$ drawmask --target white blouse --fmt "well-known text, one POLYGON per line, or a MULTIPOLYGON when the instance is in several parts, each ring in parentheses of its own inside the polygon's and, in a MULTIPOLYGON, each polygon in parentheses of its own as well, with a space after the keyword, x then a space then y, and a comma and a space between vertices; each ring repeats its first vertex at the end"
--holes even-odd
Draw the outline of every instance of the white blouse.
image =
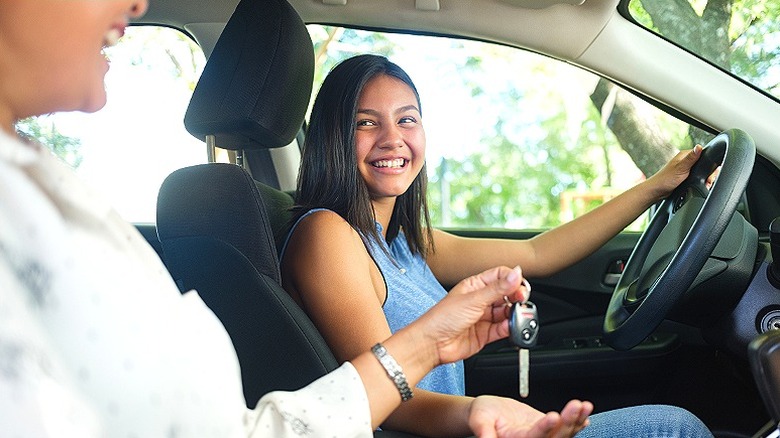
POLYGON ((80 182, 72 171, 44 148, 24 143, 0 131, 0 422, 3 437, 103 437, 142 438, 201 437, 372 436, 367 396, 359 375, 349 363, 298 391, 268 393, 252 411, 245 407, 236 353, 223 326, 194 291, 181 295, 159 258, 134 227, 121 219, 113 209, 80 182))

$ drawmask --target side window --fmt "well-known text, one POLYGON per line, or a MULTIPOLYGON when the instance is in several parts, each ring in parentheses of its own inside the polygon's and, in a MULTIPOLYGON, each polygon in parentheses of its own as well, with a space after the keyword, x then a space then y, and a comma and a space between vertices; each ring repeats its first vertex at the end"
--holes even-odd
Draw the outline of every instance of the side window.
POLYGON ((175 30, 163 27, 145 26, 129 28, 119 44, 107 50, 106 54, 111 61, 109 71, 106 77, 107 105, 95 114, 71 113, 59 113, 20 122, 16 129, 53 148, 89 185, 103 191, 106 197, 126 220, 137 223, 154 222, 158 189, 163 179, 175 169, 207 161, 206 146, 186 132, 183 123, 184 114, 195 85, 205 64, 205 58, 200 48, 190 38, 175 30))
POLYGON ((629 0, 623 13, 640 25, 670 40, 727 72, 740 78, 775 98, 780 100, 780 84, 777 79, 780 74, 780 2, 773 0, 754 0, 743 2, 724 2, 690 0, 671 3, 665 0, 629 0))
MULTIPOLYGON (((438 37, 371 32, 325 26, 309 26, 318 62, 316 92, 322 79, 338 61, 358 53, 371 52, 386 55, 410 74, 420 93, 427 140, 427 160, 431 214, 435 226, 457 228, 547 229, 573 219, 655 173, 679 150, 708 142, 708 135, 665 113, 605 79, 566 63, 518 49, 489 43, 438 37)), ((648 218, 642 217, 628 229, 642 230, 648 218)))

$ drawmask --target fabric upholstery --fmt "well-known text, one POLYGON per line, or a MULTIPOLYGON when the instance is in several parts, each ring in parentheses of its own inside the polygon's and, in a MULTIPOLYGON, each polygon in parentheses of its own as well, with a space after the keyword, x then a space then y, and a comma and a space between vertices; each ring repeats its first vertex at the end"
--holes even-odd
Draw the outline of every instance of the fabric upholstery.
POLYGON ((212 163, 175 170, 164 182, 158 197, 158 236, 162 242, 194 236, 207 236, 226 243, 233 247, 261 273, 268 276, 276 282, 280 282, 277 254, 268 248, 275 248, 270 222, 262 200, 251 177, 237 165, 223 163, 212 163))
POLYGON ((164 181, 158 199, 158 232, 167 266, 182 291, 196 289, 205 302, 223 323, 236 349, 241 369, 244 393, 248 406, 254 406, 261 396, 269 391, 298 389, 337 367, 337 362, 311 321, 281 287, 279 270, 271 223, 254 181, 244 170, 235 165, 214 163, 181 169, 174 172, 164 181))
MULTIPOLYGON (((338 363, 311 321, 282 288, 274 232, 285 233, 287 208, 293 204, 291 196, 257 182, 241 167, 231 164, 210 163, 176 170, 163 182, 158 196, 157 231, 166 265, 182 291, 195 289, 224 325, 237 351, 247 405, 253 407, 262 395, 270 391, 298 389, 337 367, 338 363), (268 207, 259 186, 275 212, 269 216, 268 207)), ((186 128, 201 140, 208 134, 215 134, 217 146, 228 149, 271 148, 286 145, 293 139, 302 125, 313 81, 313 48, 304 23, 285 0, 241 0, 219 39, 195 90, 185 118, 186 128)))
POLYGON ((230 150, 279 147, 289 144, 301 128, 312 90, 314 63, 313 47, 307 29, 295 10, 284 0, 270 0, 250 1, 245 0, 240 2, 220 37, 197 85, 184 119, 185 126, 190 133, 201 140, 208 134, 214 134, 219 147, 230 150))
MULTIPOLYGON (((337 368, 338 364, 324 340, 308 317, 281 287, 276 242, 282 243, 287 232, 293 199, 290 195, 256 181, 243 169, 236 165, 211 163, 176 170, 163 182, 158 196, 157 231, 166 265, 182 291, 195 289, 225 327, 237 352, 247 406, 253 407, 262 395, 273 390, 296 390, 337 368)), ((302 125, 313 83, 313 47, 304 24, 292 7, 283 0, 242 0, 221 35, 197 85, 185 117, 185 126, 191 134, 202 140, 208 135, 215 135, 217 146, 226 149, 259 150, 284 146, 293 140, 302 125)), ((375 437, 410 437, 405 433, 383 430, 374 432, 375 437)), ((334 423, 334 434, 338 435, 338 425, 334 423)))

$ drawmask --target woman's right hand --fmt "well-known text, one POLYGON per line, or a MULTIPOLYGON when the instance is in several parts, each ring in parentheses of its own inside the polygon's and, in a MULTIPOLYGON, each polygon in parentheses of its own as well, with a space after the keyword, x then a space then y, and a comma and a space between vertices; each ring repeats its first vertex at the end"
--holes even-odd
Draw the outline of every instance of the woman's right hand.
MULTIPOLYGON (((434 366, 467 358, 477 352, 486 344, 508 336, 508 309, 504 297, 512 301, 527 299, 528 292, 522 284, 522 271, 518 268, 497 267, 468 278, 459 283, 440 301, 419 318, 384 341, 385 347, 403 369, 409 385, 414 387, 434 366)), ((372 354, 363 353, 351 361, 363 380, 369 401, 373 427, 381 424, 400 402, 399 392, 372 354)), ((457 397, 452 400, 468 400, 464 403, 458 403, 458 408, 463 415, 457 414, 449 417, 459 423, 452 430, 464 433, 468 432, 467 416, 472 400, 457 397)))
POLYGON ((522 285, 522 272, 518 266, 512 269, 505 267, 497 267, 468 278, 460 282, 438 303, 411 325, 422 325, 421 330, 435 346, 438 363, 448 363, 467 358, 481 350, 486 344, 508 336, 508 317, 509 313, 504 296, 511 301, 528 300, 529 291, 522 285))
POLYGON ((588 417, 593 410, 593 405, 588 401, 570 400, 560 413, 552 412, 545 414, 524 403, 508 398, 492 396, 479 396, 472 402, 469 414, 469 426, 479 438, 567 438, 573 436, 589 424, 588 417))

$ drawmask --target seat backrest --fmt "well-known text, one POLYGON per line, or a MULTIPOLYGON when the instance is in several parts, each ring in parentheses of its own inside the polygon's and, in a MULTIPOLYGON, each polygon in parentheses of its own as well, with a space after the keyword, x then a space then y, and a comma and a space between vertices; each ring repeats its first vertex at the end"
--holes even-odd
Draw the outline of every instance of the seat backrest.
MULTIPOLYGON (((182 291, 195 289, 223 323, 234 344, 240 364, 247 406, 253 407, 261 396, 270 390, 296 390, 337 367, 337 362, 312 322, 281 287, 274 231, 284 233, 287 209, 293 202, 289 195, 266 186, 259 186, 245 170, 236 165, 211 163, 176 170, 163 182, 158 198, 157 228, 166 264, 182 291), (271 220, 266 202, 272 203, 276 212, 271 220)), ((253 149, 280 147, 290 143, 302 125, 313 82, 313 48, 305 26, 293 8, 284 0, 242 0, 229 20, 208 61, 185 116, 185 127, 200 140, 213 134, 217 146, 227 149, 253 149)))

